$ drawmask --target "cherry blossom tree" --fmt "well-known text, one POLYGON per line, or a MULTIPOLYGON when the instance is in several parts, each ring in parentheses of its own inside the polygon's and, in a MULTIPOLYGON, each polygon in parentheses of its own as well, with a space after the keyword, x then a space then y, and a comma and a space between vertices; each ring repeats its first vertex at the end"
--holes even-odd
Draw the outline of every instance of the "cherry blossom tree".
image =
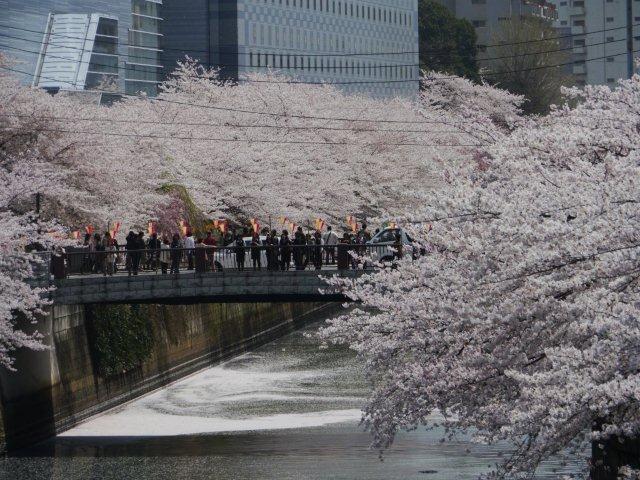
POLYGON ((400 211, 415 200, 409 189, 418 181, 427 188, 434 184, 438 168, 435 159, 451 160, 470 154, 464 145, 477 145, 479 140, 454 125, 462 122, 457 116, 447 125, 444 111, 418 111, 410 99, 378 100, 362 96, 349 96, 330 86, 295 84, 274 73, 250 76, 248 82, 234 85, 219 81, 217 71, 204 68, 188 59, 163 86, 163 93, 155 100, 130 98, 112 107, 112 118, 141 120, 109 125, 110 132, 137 135, 149 141, 155 151, 161 152, 160 169, 167 182, 184 186, 204 213, 213 217, 224 216, 235 220, 258 218, 262 224, 284 215, 300 225, 319 216, 331 222, 341 221, 348 213, 370 215, 383 210, 400 211))
MULTIPOLYGON (((129 145, 121 145, 119 157, 128 159, 121 164, 100 156, 96 148, 101 138, 89 139, 77 129, 72 118, 99 117, 101 108, 76 97, 61 95, 54 97, 38 89, 25 87, 2 70, 0 74, 0 226, 0 367, 13 368, 13 352, 20 348, 44 349, 40 333, 27 333, 19 326, 23 322, 36 322, 49 305, 46 294, 48 287, 48 265, 41 254, 28 252, 35 250, 47 250, 69 243, 68 227, 76 227, 89 220, 95 224, 105 224, 113 214, 112 204, 117 204, 133 223, 144 211, 137 202, 137 194, 149 188, 144 182, 130 182, 140 174, 138 168, 145 158, 144 154, 137 154, 129 145), (42 212, 35 211, 35 194, 43 194, 42 212)), ((11 65, 8 59, 0 55, 0 65, 11 65)))
MULTIPOLYGON (((12 353, 19 348, 44 349, 39 333, 27 333, 16 326, 18 319, 33 322, 47 304, 42 289, 32 287, 28 281, 36 276, 38 258, 25 254, 27 246, 35 243, 46 244, 42 229, 49 230, 50 226, 39 223, 34 212, 25 207, 25 202, 33 202, 33 195, 58 180, 55 172, 45 160, 43 153, 50 145, 48 139, 37 140, 37 129, 40 124, 37 119, 17 124, 14 117, 2 116, 0 134, 0 226, 0 310, 0 367, 13 368, 12 353)), ((0 116, 11 109, 11 104, 19 104, 23 99, 22 90, 13 79, 0 73, 0 116)))
MULTIPOLYGON (((512 131, 477 151, 474 162, 460 162, 443 177, 444 188, 421 194, 421 206, 405 216, 405 224, 430 254, 415 259, 406 257, 394 266, 355 281, 331 280, 360 305, 332 321, 320 334, 327 341, 348 344, 366 360, 366 371, 375 389, 362 414, 378 448, 388 448, 398 431, 429 424, 429 416, 439 410, 450 433, 469 431, 488 443, 510 440, 515 449, 493 473, 500 478, 530 475, 543 460, 562 452, 577 455, 592 441, 597 448, 640 435, 640 262, 640 219, 638 212, 640 185, 640 77, 636 76, 612 89, 600 85, 564 91, 577 105, 556 108, 546 117, 523 120, 512 131)), ((494 136, 499 122, 485 122, 483 128, 494 136)), ((515 112, 510 108, 496 111, 499 117, 509 118, 515 112)), ((626 459, 637 469, 638 459, 626 459)))

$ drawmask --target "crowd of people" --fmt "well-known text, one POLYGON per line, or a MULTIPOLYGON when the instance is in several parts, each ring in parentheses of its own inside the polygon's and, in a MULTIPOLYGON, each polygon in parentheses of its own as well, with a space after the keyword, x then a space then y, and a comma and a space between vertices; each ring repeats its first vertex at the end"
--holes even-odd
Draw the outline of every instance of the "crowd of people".
MULTIPOLYGON (((81 273, 100 273, 106 276, 113 275, 120 269, 126 270, 129 275, 136 275, 143 270, 160 270, 162 274, 177 274, 184 268, 198 272, 217 271, 232 267, 242 271, 247 267, 255 270, 286 271, 291 269, 302 270, 309 268, 320 270, 323 265, 336 265, 338 269, 358 268, 357 255, 366 253, 366 244, 373 238, 365 223, 356 233, 346 232, 340 238, 329 225, 324 233, 319 230, 305 233, 300 226, 290 235, 286 229, 279 233, 275 230, 264 229, 259 233, 250 233, 248 229, 222 233, 209 231, 203 236, 195 236, 188 229, 183 237, 177 233, 170 236, 153 233, 145 239, 145 233, 130 231, 126 237, 124 245, 120 245, 115 237, 108 232, 104 234, 86 234, 83 243, 81 273)), ((398 238, 398 249, 403 249, 398 238)))

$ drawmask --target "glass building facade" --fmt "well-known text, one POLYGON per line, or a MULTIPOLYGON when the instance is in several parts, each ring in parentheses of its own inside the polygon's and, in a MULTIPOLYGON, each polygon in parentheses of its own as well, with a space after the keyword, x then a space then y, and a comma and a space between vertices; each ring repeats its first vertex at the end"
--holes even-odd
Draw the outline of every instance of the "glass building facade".
POLYGON ((228 78, 241 81, 251 72, 277 71, 292 77, 293 81, 334 83, 347 92, 364 93, 379 97, 414 96, 419 88, 417 0, 164 0, 162 10, 163 53, 165 72, 172 71, 177 60, 188 55, 206 65, 221 67, 223 75, 228 78))
POLYGON ((48 89, 75 90, 96 90, 135 94, 141 92, 153 95, 157 93, 157 84, 162 78, 160 29, 161 21, 159 14, 162 0, 0 0, 0 10, 3 14, 0 24, 0 50, 20 62, 15 66, 25 82, 48 89))

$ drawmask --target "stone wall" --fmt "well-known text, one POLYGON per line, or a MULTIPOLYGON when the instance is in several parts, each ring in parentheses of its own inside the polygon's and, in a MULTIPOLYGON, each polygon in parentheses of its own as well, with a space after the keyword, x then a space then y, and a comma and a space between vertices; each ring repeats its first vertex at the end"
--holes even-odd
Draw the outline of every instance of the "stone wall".
POLYGON ((16 356, 16 372, 0 371, 0 390, 2 405, 0 430, 5 432, 3 443, 6 449, 16 449, 68 429, 90 416, 142 395, 201 369, 270 341, 326 314, 337 306, 308 303, 234 304, 149 305, 149 316, 153 337, 153 347, 150 356, 138 367, 121 374, 105 378, 98 372, 92 345, 91 329, 93 320, 83 306, 73 305, 56 306, 37 326, 22 325, 22 328, 36 328, 44 334, 51 348, 43 352, 19 351, 16 356))

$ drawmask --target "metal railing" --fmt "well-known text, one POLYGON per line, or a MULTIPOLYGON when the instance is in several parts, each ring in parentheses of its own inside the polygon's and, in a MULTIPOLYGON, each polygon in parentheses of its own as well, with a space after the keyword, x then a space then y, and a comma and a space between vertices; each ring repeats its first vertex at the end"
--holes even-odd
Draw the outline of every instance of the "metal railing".
POLYGON ((372 269, 377 262, 393 261, 407 253, 412 247, 407 245, 387 244, 362 244, 340 243, 336 245, 285 245, 231 246, 222 247, 201 245, 189 249, 165 247, 154 249, 129 250, 122 248, 110 250, 91 250, 81 247, 71 248, 60 254, 49 254, 49 272, 58 279, 76 276, 101 275, 105 276, 122 275, 156 274, 209 273, 229 271, 278 271, 372 269))

